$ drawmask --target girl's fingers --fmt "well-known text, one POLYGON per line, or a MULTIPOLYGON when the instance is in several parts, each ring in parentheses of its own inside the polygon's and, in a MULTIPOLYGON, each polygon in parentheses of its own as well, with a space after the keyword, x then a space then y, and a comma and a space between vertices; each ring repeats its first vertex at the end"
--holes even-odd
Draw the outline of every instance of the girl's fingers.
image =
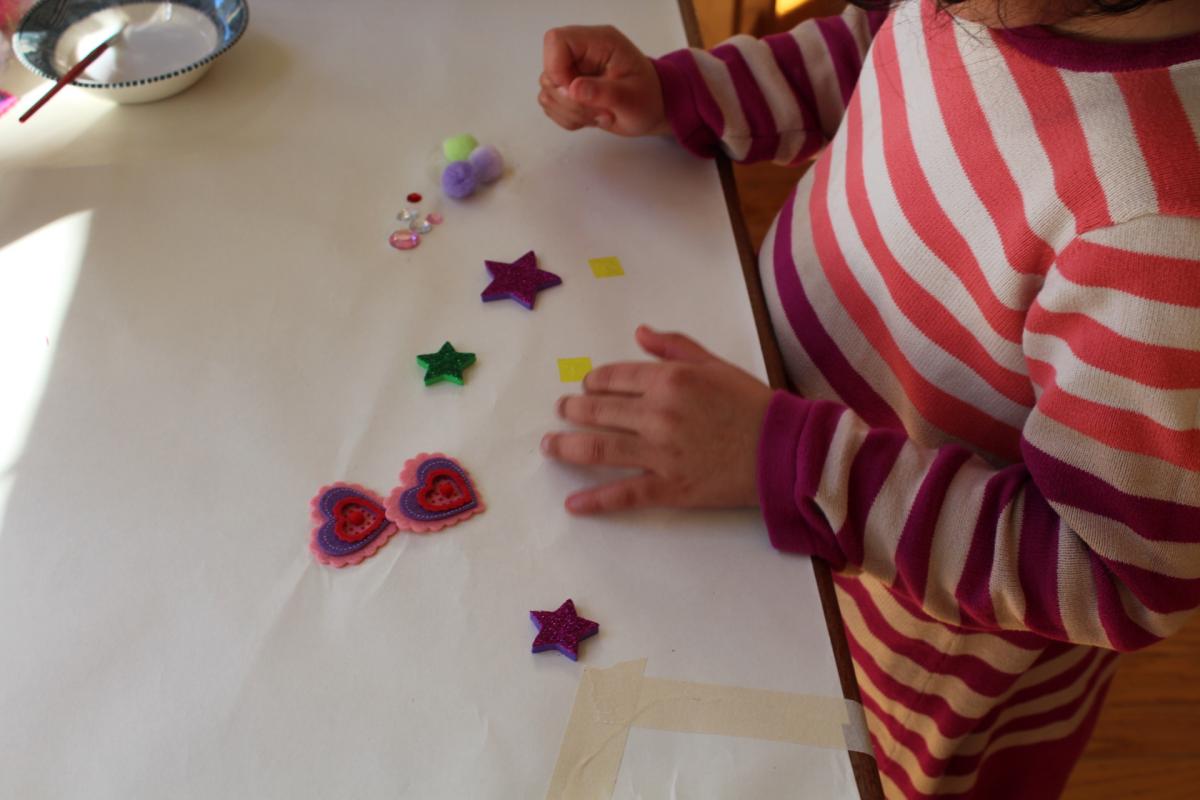
POLYGON ((636 104, 636 99, 630 96, 628 88, 619 80, 604 78, 576 77, 567 88, 567 94, 571 100, 581 105, 598 110, 619 110, 636 104))
POLYGON ((591 125, 591 120, 585 114, 573 111, 556 102, 545 89, 538 94, 538 101, 544 112, 549 118, 562 127, 568 130, 573 131, 591 125))
POLYGON ((595 116, 596 112, 572 100, 565 89, 552 85, 543 73, 542 79, 538 81, 542 93, 545 97, 546 102, 557 106, 566 113, 585 118, 590 120, 595 116))
POLYGON ((715 358, 712 354, 688 336, 678 333, 661 333, 645 325, 641 325, 636 330, 635 337, 641 347, 648 353, 660 359, 693 362, 706 361, 715 358))
POLYGON ((558 85, 567 86, 577 74, 594 75, 603 73, 617 50, 633 46, 620 32, 610 26, 566 26, 549 30, 545 33, 543 41, 543 68, 558 85))
POLYGON ((644 394, 654 383, 663 366, 652 362, 621 362, 599 366, 589 372, 583 380, 583 388, 587 394, 609 393, 639 395, 644 394))
POLYGON ((548 104, 557 106, 562 114, 576 121, 582 121, 586 125, 592 125, 604 129, 612 128, 616 123, 616 117, 610 110, 591 109, 574 100, 568 88, 556 85, 547 73, 543 72, 539 77, 539 85, 544 97, 543 108, 548 104))
POLYGON ((624 433, 564 432, 546 433, 541 442, 541 448, 547 456, 571 464, 617 467, 644 467, 646 462, 641 439, 633 434, 624 433))
POLYGON ((568 37, 562 29, 553 29, 546 31, 543 41, 543 66, 546 73, 556 82, 561 85, 567 85, 576 76, 575 59, 568 41, 568 37))
POLYGON ((539 87, 552 93, 563 102, 580 108, 580 105, 571 99, 567 87, 556 85, 547 73, 543 72, 539 77, 539 87))
POLYGON ((593 394, 591 395, 572 395, 561 398, 557 406, 560 417, 567 421, 581 426, 607 428, 632 432, 638 431, 644 415, 642 402, 626 396, 606 394, 593 394))
POLYGON ((608 513, 654 506, 663 504, 665 499, 665 485, 661 479, 651 474, 647 473, 642 475, 602 485, 572 494, 566 499, 566 507, 569 512, 582 515, 608 513))

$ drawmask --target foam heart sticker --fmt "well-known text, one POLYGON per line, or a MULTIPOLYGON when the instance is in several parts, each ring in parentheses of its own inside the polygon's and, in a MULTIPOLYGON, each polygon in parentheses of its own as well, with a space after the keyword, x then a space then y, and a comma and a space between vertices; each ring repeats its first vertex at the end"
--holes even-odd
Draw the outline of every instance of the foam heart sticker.
POLYGON ((442 467, 429 471, 414 495, 415 502, 423 509, 431 513, 452 512, 463 508, 474 502, 474 494, 465 478, 459 472, 442 467))
POLYGON ((398 529, 387 517, 382 499, 370 490, 356 484, 336 483, 321 488, 311 502, 313 528, 309 547, 318 561, 338 568, 359 563, 378 551, 398 529))
POLYGON ((401 529, 416 532, 430 532, 439 530, 467 519, 483 511, 485 507, 466 470, 450 457, 440 453, 422 453, 407 461, 400 475, 400 485, 391 492, 385 503, 387 518, 401 529))

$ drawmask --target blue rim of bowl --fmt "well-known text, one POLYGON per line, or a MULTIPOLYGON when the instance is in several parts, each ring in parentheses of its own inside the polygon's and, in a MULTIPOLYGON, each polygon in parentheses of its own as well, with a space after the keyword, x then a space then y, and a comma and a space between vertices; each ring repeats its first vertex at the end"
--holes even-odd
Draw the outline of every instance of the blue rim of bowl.
MULTIPOLYGON (((69 25, 105 9, 146 2, 147 0, 49 0, 40 0, 25 14, 12 39, 13 51, 22 64, 37 74, 56 82, 61 76, 30 60, 28 53, 48 53, 69 25), (68 23, 48 31, 46 14, 51 22, 56 22, 59 15, 76 10, 80 13, 70 15, 68 23), (33 25, 39 25, 36 31, 28 29, 33 25), (41 41, 48 36, 50 41, 41 41)), ((76 80, 68 85, 89 89, 112 90, 136 87, 171 79, 206 66, 239 41, 249 24, 249 7, 246 0, 230 0, 229 4, 238 7, 231 18, 236 21, 231 25, 214 15, 214 8, 221 0, 172 0, 177 4, 187 6, 206 15, 219 31, 230 30, 232 34, 221 46, 202 59, 179 69, 152 77, 113 83, 100 83, 76 80)))

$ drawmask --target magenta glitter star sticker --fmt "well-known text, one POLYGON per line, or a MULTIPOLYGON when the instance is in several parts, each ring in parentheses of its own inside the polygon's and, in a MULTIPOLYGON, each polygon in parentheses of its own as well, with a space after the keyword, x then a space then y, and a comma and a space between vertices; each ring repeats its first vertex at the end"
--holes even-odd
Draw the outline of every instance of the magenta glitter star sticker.
POLYGON ((558 275, 538 268, 534 251, 530 250, 512 263, 485 260, 485 266, 494 279, 481 294, 483 302, 510 298, 532 311, 538 291, 562 284, 562 280, 558 275))
POLYGON ((555 649, 574 661, 578 659, 578 647, 581 640, 594 635, 598 632, 599 626, 597 622, 578 616, 572 599, 567 599, 556 611, 530 611, 530 618, 540 630, 532 645, 532 652, 536 653, 551 649, 555 649))

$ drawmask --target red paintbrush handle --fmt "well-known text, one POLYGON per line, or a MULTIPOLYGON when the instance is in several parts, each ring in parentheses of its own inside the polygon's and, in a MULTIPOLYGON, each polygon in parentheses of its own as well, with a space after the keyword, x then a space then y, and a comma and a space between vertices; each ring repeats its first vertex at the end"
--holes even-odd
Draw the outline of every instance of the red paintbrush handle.
POLYGON ((97 47, 60 77, 53 87, 19 118, 19 122, 23 123, 28 119, 66 85, 73 81, 92 63, 107 50, 114 39, 110 38, 97 47))

